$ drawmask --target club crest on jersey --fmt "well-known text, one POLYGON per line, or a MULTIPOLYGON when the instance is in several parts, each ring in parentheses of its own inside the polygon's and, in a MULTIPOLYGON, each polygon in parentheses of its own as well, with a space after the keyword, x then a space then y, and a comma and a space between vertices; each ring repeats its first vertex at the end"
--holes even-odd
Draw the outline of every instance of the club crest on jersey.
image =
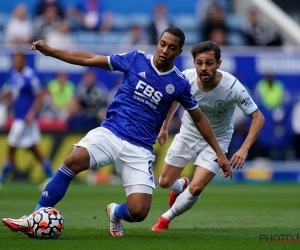
POLYGON ((225 101, 221 100, 216 100, 214 106, 219 109, 223 108, 225 105, 225 101))
POLYGON ((165 89, 168 94, 173 94, 175 90, 175 89, 174 85, 170 84, 168 84, 165 89))

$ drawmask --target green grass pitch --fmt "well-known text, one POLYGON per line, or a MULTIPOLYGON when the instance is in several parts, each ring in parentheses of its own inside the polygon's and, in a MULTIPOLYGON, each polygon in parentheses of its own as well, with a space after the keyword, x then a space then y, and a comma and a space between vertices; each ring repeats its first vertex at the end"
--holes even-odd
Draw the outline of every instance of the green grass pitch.
MULTIPOLYGON (((7 250, 30 249, 35 250, 60 249, 58 250, 89 249, 145 249, 166 250, 187 249, 235 249, 239 250, 248 249, 300 249, 300 241, 288 242, 266 242, 261 235, 269 237, 276 235, 292 235, 295 240, 300 234, 300 185, 292 184, 210 184, 205 191, 197 204, 189 211, 172 222, 168 231, 164 232, 151 232, 150 228, 156 222, 158 218, 168 207, 167 202, 168 192, 160 189, 155 189, 151 211, 144 222, 132 224, 124 222, 125 233, 124 237, 117 238, 107 236, 108 220, 105 213, 105 206, 112 202, 120 203, 124 201, 125 195, 122 186, 88 186, 84 183, 72 182, 64 199, 55 207, 63 214, 65 221, 65 229, 58 240, 40 240, 27 238, 21 233, 14 233, 4 226, 0 226, 0 250, 7 250)), ((6 184, 0 194, 0 218, 7 217, 17 218, 32 212, 40 196, 40 192, 36 184, 14 182, 6 184)))

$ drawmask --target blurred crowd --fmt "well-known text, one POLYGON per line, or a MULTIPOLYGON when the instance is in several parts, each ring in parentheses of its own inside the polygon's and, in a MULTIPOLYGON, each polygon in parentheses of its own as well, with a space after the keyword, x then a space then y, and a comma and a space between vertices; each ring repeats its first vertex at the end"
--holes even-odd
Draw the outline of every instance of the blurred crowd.
MULTIPOLYGON (((156 44, 163 30, 172 25, 182 28, 186 27, 187 44, 194 44, 204 40, 212 40, 222 45, 279 46, 283 44, 283 40, 277 32, 262 22, 259 15, 254 9, 249 10, 248 17, 242 17, 234 13, 230 1, 224 0, 201 0, 195 1, 194 12, 181 18, 169 13, 167 4, 160 2, 154 5, 150 15, 141 17, 136 21, 131 20, 129 15, 122 19, 121 15, 112 12, 109 8, 109 0, 88 0, 74 1, 72 6, 64 8, 59 0, 40 0, 36 6, 33 13, 29 13, 25 4, 20 4, 16 6, 4 29, 4 42, 12 45, 29 44, 33 41, 43 39, 52 47, 74 49, 80 42, 85 44, 99 42, 111 42, 120 46, 156 44), (104 39, 112 35, 112 40, 104 39)), ((113 88, 107 89, 107 84, 99 79, 94 69, 88 68, 82 75, 81 82, 72 82, 66 72, 58 72, 55 78, 43 84, 45 88, 44 100, 40 112, 40 119, 49 120, 56 120, 70 131, 78 131, 85 132, 99 125, 105 117, 107 107, 116 93, 123 76, 118 77, 113 88)), ((250 151, 249 160, 259 156, 279 160, 300 158, 300 97, 296 97, 298 101, 292 104, 288 101, 291 95, 285 88, 283 83, 271 72, 257 83, 251 94, 266 118, 266 124, 256 144, 250 151)), ((229 152, 234 152, 241 144, 247 134, 249 126, 249 119, 245 117, 237 110, 235 120, 235 132, 229 152)), ((13 111, 11 107, 11 100, 6 100, 0 107, 0 120, 4 121, 6 116, 13 116, 13 111)), ((178 132, 182 112, 180 108, 171 122, 171 132, 178 132)))
POLYGON ((153 5, 153 9, 146 13, 132 13, 126 14, 115 13, 109 8, 113 3, 107 0, 80 0, 74 1, 66 7, 60 4, 65 1, 51 0, 39 0, 31 14, 27 9, 26 4, 17 5, 8 20, 3 24, 4 36, 3 42, 10 44, 28 44, 35 40, 43 39, 52 46, 59 47, 74 47, 78 44, 102 43, 117 44, 121 46, 147 44, 156 44, 161 33, 166 27, 176 26, 186 31, 186 45, 194 44, 203 40, 212 40, 222 45, 280 46, 283 42, 280 36, 269 26, 263 23, 255 9, 249 10, 248 17, 243 17, 235 13, 230 0, 194 0, 193 12, 180 15, 169 12, 167 4, 162 1, 153 5))
MULTIPOLYGON (((274 160, 283 160, 300 159, 300 97, 299 93, 291 93, 285 86, 283 82, 276 78, 275 74, 270 72, 257 82, 253 90, 248 89, 248 90, 261 111, 263 113, 266 120, 265 124, 254 146, 250 149, 248 159, 250 160, 259 157, 268 158, 274 160)), ((235 114, 235 131, 230 148, 229 154, 233 154, 240 146, 246 137, 249 130, 250 121, 237 107, 235 114)))
MULTIPOLYGON (((106 115, 106 111, 108 106, 114 97, 122 80, 122 75, 117 76, 114 86, 108 90, 107 84, 99 79, 94 68, 87 68, 79 82, 72 82, 66 72, 58 72, 54 78, 45 83, 43 81, 44 91, 43 100, 39 114, 39 121, 42 123, 46 121, 51 127, 45 127, 41 126, 43 130, 78 132, 84 133, 100 125, 106 115)), ((291 102, 291 97, 295 94, 289 92, 285 87, 284 83, 277 79, 275 75, 270 72, 257 82, 254 89, 248 90, 267 120, 255 145, 250 150, 248 159, 253 159, 257 157, 263 157, 278 160, 282 160, 300 158, 300 96, 293 96, 295 101, 291 102)), ((250 119, 244 115, 237 106, 235 117, 235 131, 230 148, 229 156, 235 152, 240 146, 246 137, 249 130, 250 119)), ((0 104, 0 118, 2 127, 8 129, 14 114, 12 99, 7 99, 0 104)), ((170 124, 170 133, 177 133, 181 124, 182 107, 176 113, 170 124)), ((5 87, 6 83, 2 85, 5 87)))

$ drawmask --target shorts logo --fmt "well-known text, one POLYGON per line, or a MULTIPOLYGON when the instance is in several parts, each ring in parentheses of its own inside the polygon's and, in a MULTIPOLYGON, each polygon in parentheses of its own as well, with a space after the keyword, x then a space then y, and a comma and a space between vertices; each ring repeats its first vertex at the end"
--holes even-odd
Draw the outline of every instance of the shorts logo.
POLYGON ((154 182, 153 170, 154 162, 155 161, 150 160, 148 163, 148 167, 149 165, 148 170, 148 171, 151 176, 150 175, 149 180, 150 182, 154 182))
POLYGON ((149 165, 148 170, 150 175, 153 175, 153 171, 154 161, 150 160, 148 163, 148 167, 149 165))
POLYGON ((175 88, 172 84, 168 84, 165 89, 168 94, 173 94, 175 90, 175 88))
POLYGON ((219 109, 224 107, 225 105, 225 101, 221 100, 216 100, 214 104, 215 107, 219 109))
POLYGON ((169 160, 173 158, 174 156, 174 154, 172 150, 169 150, 167 154, 167 157, 169 160))

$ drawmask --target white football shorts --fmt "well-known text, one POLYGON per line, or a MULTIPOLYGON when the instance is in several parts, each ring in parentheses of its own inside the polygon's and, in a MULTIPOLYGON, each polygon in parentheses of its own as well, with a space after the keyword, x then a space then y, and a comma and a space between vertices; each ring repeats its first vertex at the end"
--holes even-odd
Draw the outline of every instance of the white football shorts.
POLYGON ((88 132, 86 136, 79 141, 75 146, 80 146, 85 148, 89 151, 90 157, 94 157, 94 161, 90 161, 90 168, 95 169, 107 166, 108 165, 113 164, 116 173, 121 179, 125 188, 130 189, 126 194, 133 193, 150 193, 151 190, 156 188, 153 172, 153 168, 155 157, 149 150, 132 144, 119 138, 109 130, 102 127, 98 127, 88 132), (143 186, 151 187, 145 189, 143 186), (134 189, 133 186, 140 187, 134 189))
POLYGON ((36 121, 34 121, 30 124, 28 126, 25 121, 20 119, 17 119, 13 121, 11 128, 8 135, 8 145, 19 148, 29 148, 34 145, 38 143, 40 140, 41 136, 39 127, 36 121))
MULTIPOLYGON (((177 167, 183 168, 191 162, 194 162, 194 166, 200 166, 207 169, 215 174, 218 173, 220 168, 217 162, 217 157, 215 152, 205 140, 193 137, 189 137, 180 133, 179 132, 174 138, 169 149, 165 158, 165 162, 170 165, 177 167)), ((225 144, 220 147, 224 148, 225 144)))

